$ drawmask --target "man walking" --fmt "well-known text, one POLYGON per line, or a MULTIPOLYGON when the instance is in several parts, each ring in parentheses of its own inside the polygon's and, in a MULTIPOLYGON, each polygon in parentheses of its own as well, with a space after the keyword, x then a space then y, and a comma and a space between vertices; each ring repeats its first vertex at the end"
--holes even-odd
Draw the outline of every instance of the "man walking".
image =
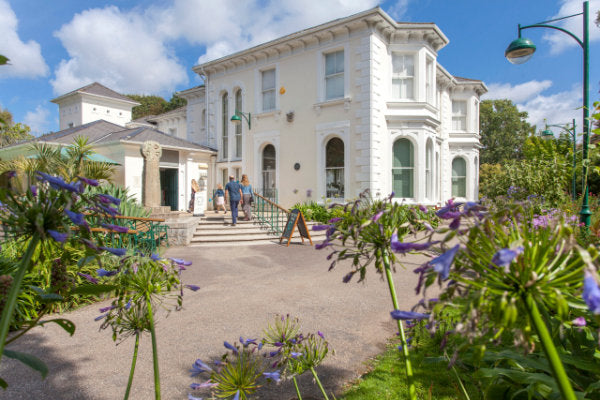
POLYGON ((232 226, 236 226, 238 214, 238 204, 242 198, 242 189, 239 183, 234 181, 234 176, 230 175, 229 180, 225 187, 225 201, 227 201, 227 196, 229 196, 229 201, 232 217, 232 226))

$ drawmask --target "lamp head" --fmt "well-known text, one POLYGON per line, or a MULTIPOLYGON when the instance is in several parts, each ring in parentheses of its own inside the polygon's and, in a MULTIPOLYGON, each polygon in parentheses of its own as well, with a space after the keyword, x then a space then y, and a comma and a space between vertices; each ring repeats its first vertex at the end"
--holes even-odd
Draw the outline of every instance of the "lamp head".
POLYGON ((550 130, 548 129, 546 129, 541 132, 541 136, 544 138, 547 138, 554 137, 554 133, 550 130))
POLYGON ((536 51, 536 47, 530 39, 524 38, 519 38, 510 43, 510 44, 505 51, 505 56, 510 63, 516 64, 520 64, 524 63, 530 59, 534 55, 532 54, 536 51))
POLYGON ((236 125, 241 123, 241 117, 236 114, 231 117, 230 121, 236 125))

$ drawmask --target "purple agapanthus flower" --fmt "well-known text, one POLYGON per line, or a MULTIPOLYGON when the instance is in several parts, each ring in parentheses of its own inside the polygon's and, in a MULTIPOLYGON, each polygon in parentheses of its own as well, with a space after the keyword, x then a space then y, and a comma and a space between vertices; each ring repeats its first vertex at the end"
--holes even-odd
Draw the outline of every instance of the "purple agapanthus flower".
POLYGON ((98 194, 96 197, 99 201, 105 204, 113 204, 117 206, 121 204, 121 199, 112 196, 107 194, 98 194))
POLYGON ((347 283, 350 282, 353 277, 355 272, 354 271, 347 274, 343 277, 343 283, 347 283))
POLYGON ((419 210, 423 212, 423 213, 427 213, 428 211, 427 207, 423 206, 425 205, 419 204, 419 210))
POLYGON ((83 182, 87 184, 88 185, 93 186, 95 187, 99 185, 97 180, 87 178, 79 176, 78 175, 78 179, 83 182))
POLYGON ((452 230, 456 230, 460 227, 461 217, 462 216, 457 216, 459 217, 454 218, 450 224, 449 223, 449 228, 452 230))
POLYGON ((399 242, 397 233, 393 233, 391 239, 391 247, 394 252, 403 254, 407 253, 411 251, 420 251, 425 250, 434 244, 439 242, 427 242, 423 243, 405 242, 399 242))
POLYGON ((507 249, 509 248, 502 249, 495 253, 492 259, 492 263, 498 267, 508 268, 515 258, 524 251, 523 246, 520 246, 515 249, 507 249))
POLYGON ((70 184, 64 181, 64 179, 60 177, 56 177, 39 171, 36 172, 38 179, 48 182, 53 189, 61 190, 66 190, 72 192, 80 192, 78 185, 70 184))
POLYGON ((83 214, 74 212, 70 210, 66 209, 65 208, 64 212, 75 225, 87 225, 83 214))
POLYGON ((276 371, 272 372, 267 372, 263 373, 263 376, 268 379, 278 382, 281 380, 279 371, 276 371))
POLYGON ((224 341, 224 347, 232 351, 233 353, 237 355, 238 351, 238 349, 234 346, 229 343, 230 342, 224 341))
POLYGON ((426 263, 430 266, 438 273, 442 280, 448 279, 449 275, 450 267, 453 262, 454 258, 460 247, 458 244, 452 248, 439 256, 426 263))
POLYGON ((395 310, 391 312, 390 313, 393 319, 398 320, 418 320, 427 319, 429 318, 429 314, 425 314, 411 311, 407 311, 395 310))
POLYGON ((112 248, 100 246, 99 249, 103 250, 120 257, 124 256, 127 252, 127 250, 123 248, 112 248))
POLYGON ((107 229, 111 230, 118 233, 125 233, 129 232, 129 228, 125 226, 116 225, 112 224, 102 224, 103 227, 107 229))
POLYGON ((95 278, 88 274, 83 273, 79 272, 77 274, 82 277, 86 279, 88 281, 94 284, 98 284, 98 279, 95 278))
POLYGON ((331 225, 313 225, 312 228, 313 231, 321 231, 329 229, 333 226, 331 225))
POLYGON ((193 291, 198 291, 200 288, 201 287, 197 285, 187 284, 185 285, 183 285, 187 288, 193 291))
POLYGON ((126 309, 124 310, 129 310, 131 308, 132 304, 132 300, 130 299, 129 299, 124 308, 126 309))
POLYGON ((108 313, 104 313, 106 314, 99 315, 98 317, 94 318, 94 321, 98 321, 105 318, 106 316, 107 318, 108 313))
POLYGON ((238 390, 235 395, 234 394, 233 400, 239 400, 240 398, 240 391, 238 390))
POLYGON ((154 261, 158 261, 162 258, 156 253, 152 253, 154 254, 151 254, 150 258, 154 261))
POLYGON ((194 396, 192 394, 188 394, 188 400, 203 400, 203 398, 194 396))
POLYGON ((373 219, 371 220, 375 222, 377 221, 383 216, 384 212, 385 211, 380 211, 374 215, 371 219, 373 219))
POLYGON ((342 218, 340 217, 333 217, 335 218, 331 218, 328 222, 329 224, 333 224, 338 222, 342 220, 342 218))
POLYGON ((98 246, 92 241, 84 238, 79 239, 88 247, 94 250, 98 250, 98 246))
POLYGON ((209 380, 201 383, 192 383, 190 386, 191 389, 195 390, 203 388, 212 388, 218 386, 218 383, 213 383, 213 382, 209 380))
POLYGON ((253 344, 257 345, 257 339, 246 339, 245 341, 241 335, 239 339, 241 344, 245 347, 246 347, 251 344, 253 344))
POLYGON ((317 333, 322 339, 325 339, 324 334, 319 330, 317 333))
POLYGON ((103 268, 100 268, 96 270, 97 275, 100 277, 108 277, 116 275, 118 272, 117 270, 109 271, 103 268))
POLYGON ((579 327, 587 326, 586 325, 587 323, 584 317, 580 316, 580 317, 575 318, 572 322, 573 325, 579 327))
POLYGON ((201 360, 197 359, 192 366, 192 369, 189 371, 192 373, 190 377, 194 377, 198 375, 203 372, 211 372, 214 370, 213 369, 201 360))
POLYGON ((586 272, 583 284, 583 291, 582 296, 589 309, 592 313, 597 315, 600 314, 600 289, 596 280, 593 275, 588 272, 586 272))
POLYGON ((116 306, 112 305, 105 307, 99 309, 100 312, 102 313, 106 313, 106 312, 116 308, 116 306))
POLYGON ((33 196, 36 197, 38 194, 38 190, 36 185, 31 185, 30 188, 30 190, 33 196))
POLYGON ((170 258, 170 260, 181 266, 181 265, 185 266, 189 266, 193 264, 192 263, 191 261, 187 261, 183 259, 175 258, 170 258))
POLYGON ((5 176, 9 179, 11 179, 15 177, 16 175, 16 171, 14 170, 9 171, 5 172, 5 176))
POLYGON ((290 355, 292 358, 296 359, 302 356, 304 354, 300 352, 291 352, 290 355))
POLYGON ((332 245, 329 240, 328 241, 327 239, 322 242, 315 245, 315 249, 320 250, 329 246, 333 246, 332 245))
POLYGON ((63 243, 67 240, 68 236, 68 234, 66 233, 62 233, 54 230, 48 229, 47 232, 56 242, 63 243))

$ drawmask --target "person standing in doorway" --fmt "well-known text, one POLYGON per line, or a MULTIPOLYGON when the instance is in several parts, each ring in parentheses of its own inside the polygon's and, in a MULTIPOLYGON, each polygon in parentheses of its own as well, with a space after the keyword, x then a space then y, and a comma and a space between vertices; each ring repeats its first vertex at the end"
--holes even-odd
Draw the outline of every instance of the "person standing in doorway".
POLYGON ((251 220, 251 210, 253 193, 252 191, 252 187, 249 182, 247 175, 243 173, 241 181, 242 201, 243 210, 245 214, 244 220, 247 221, 251 220))
POLYGON ((192 179, 191 184, 191 199, 189 203, 188 211, 189 213, 193 213, 194 211, 194 207, 195 195, 200 189, 199 185, 195 179, 192 179))
POLYGON ((232 215, 232 226, 236 226, 238 213, 238 205, 242 198, 242 192, 240 184, 233 179, 235 179, 233 175, 229 175, 229 181, 225 187, 225 198, 226 202, 229 195, 230 210, 232 215))

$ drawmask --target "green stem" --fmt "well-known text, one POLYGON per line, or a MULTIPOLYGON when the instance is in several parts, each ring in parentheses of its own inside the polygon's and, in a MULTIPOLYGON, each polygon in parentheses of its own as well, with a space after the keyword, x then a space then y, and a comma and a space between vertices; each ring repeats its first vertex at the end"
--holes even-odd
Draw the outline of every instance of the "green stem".
MULTIPOLYGON (((416 388, 413 381, 413 373, 409 355, 408 347, 402 321, 398 320, 397 322, 402 346, 402 350, 405 360, 406 372, 409 389, 409 398, 412 400, 417 400, 416 392, 416 388)), ((389 257, 383 250, 383 261, 387 280, 394 309, 399 309, 393 278, 389 261, 389 257)))
MULTIPOLYGON (((452 364, 452 369, 459 383, 461 389, 466 400, 470 400, 470 398, 466 389, 455 367, 452 364)), ((449 363, 450 362, 450 358, 448 356, 446 351, 444 349, 444 354, 449 363)))
POLYGON ((292 378, 296 392, 298 400, 302 400, 302 399, 297 382, 295 375, 294 377, 292 377, 292 378))
POLYGON ((27 327, 23 329, 17 334, 11 337, 10 339, 6 340, 6 344, 9 344, 15 341, 37 325, 42 317, 46 314, 46 308, 42 310, 41 310, 36 319, 32 321, 27 322, 27 327))
POLYGON ((329 399, 319 379, 317 374, 313 367, 310 367, 310 371, 311 371, 316 381, 316 382, 320 389, 323 395, 325 400, 329 400, 329 399))
POLYGON ((132 384, 137 358, 139 346, 139 341, 140 333, 136 331, 136 334, 134 350, 130 372, 130 373, 126 390, 124 398, 124 400, 127 400, 129 397, 130 391, 132 384))
POLYGON ((151 336, 153 357, 154 376, 155 392, 155 400, 161 400, 160 387, 159 364, 158 361, 158 351, 157 346, 155 329, 153 317, 152 304, 149 296, 146 296, 146 299, 148 311, 148 316, 151 336))
POLYGON ((577 400, 574 392, 556 348, 553 342, 547 326, 543 320, 536 303, 532 295, 528 293, 525 296, 526 307, 532 322, 540 340, 544 352, 552 370, 553 375, 561 393, 563 399, 568 400, 577 400))
POLYGON ((0 359, 2 357, 14 311, 22 282, 25 275, 30 266, 31 260, 40 240, 39 234, 35 233, 32 237, 24 255, 15 274, 11 287, 6 300, 0 321, 0 359))

